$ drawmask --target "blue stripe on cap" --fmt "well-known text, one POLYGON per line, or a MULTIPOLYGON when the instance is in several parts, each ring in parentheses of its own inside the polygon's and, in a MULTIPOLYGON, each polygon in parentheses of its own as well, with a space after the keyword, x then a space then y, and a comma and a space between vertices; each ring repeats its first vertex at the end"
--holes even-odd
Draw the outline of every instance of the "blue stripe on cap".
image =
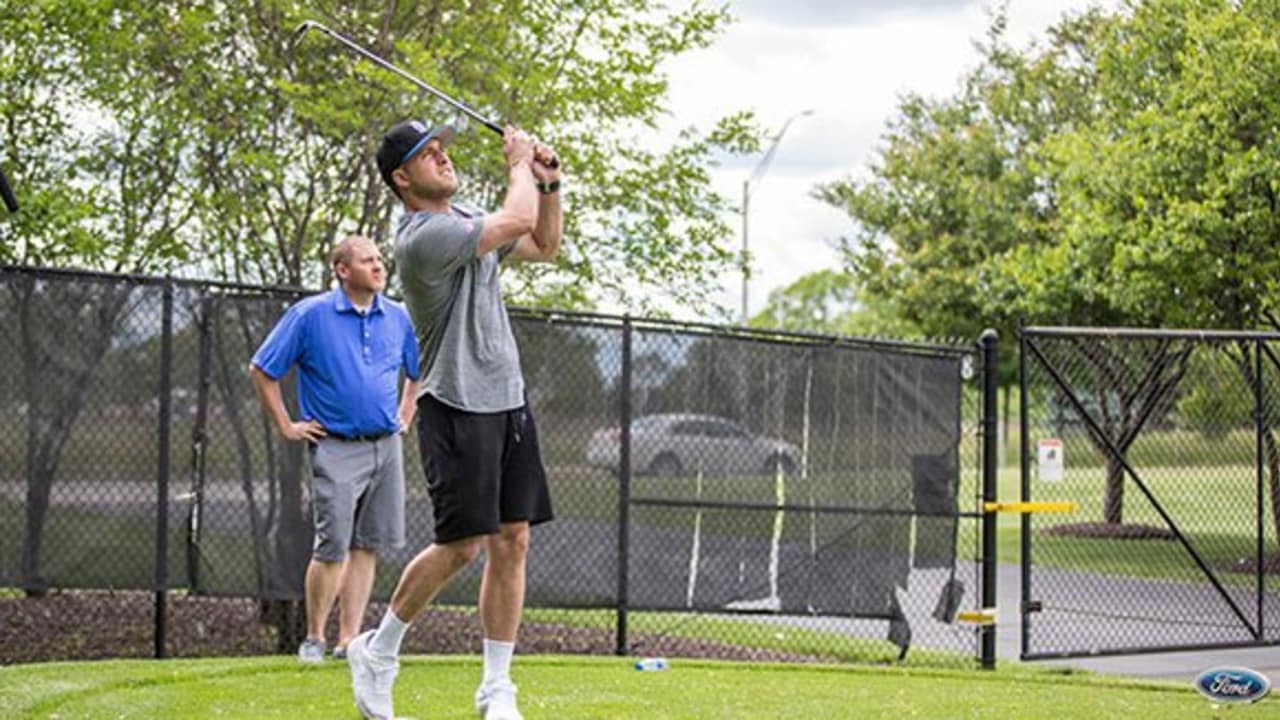
POLYGON ((397 165, 403 165, 426 144, 437 136, 437 133, 428 132, 425 136, 408 151, 401 159, 397 165))

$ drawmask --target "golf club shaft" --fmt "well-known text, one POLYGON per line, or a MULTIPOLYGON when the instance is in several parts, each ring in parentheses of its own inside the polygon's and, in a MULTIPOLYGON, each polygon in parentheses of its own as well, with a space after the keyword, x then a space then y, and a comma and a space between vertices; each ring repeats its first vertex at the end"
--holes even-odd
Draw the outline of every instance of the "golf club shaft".
POLYGON ((480 123, 501 136, 505 131, 500 124, 481 115, 475 110, 359 45, 350 39, 320 23, 313 21, 306 21, 296 30, 294 38, 295 43, 307 30, 315 28, 372 62, 389 71, 398 75, 480 123))

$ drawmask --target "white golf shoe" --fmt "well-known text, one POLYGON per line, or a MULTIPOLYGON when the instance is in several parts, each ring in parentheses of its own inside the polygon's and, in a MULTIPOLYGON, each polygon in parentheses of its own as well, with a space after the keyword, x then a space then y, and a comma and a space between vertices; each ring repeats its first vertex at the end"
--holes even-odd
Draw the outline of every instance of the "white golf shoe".
POLYGON ((517 689, 515 685, 509 681, 481 685, 477 690, 475 696, 475 707, 479 716, 485 720, 524 720, 517 707, 516 700, 517 689))
POLYGON ((393 720, 392 690, 399 666, 398 659, 394 658, 387 659, 375 656, 368 650, 368 643, 375 631, 370 630, 354 638, 347 646, 347 659, 351 674, 355 703, 362 716, 368 720, 393 720))
POLYGON ((297 656, 300 663, 312 665, 324 663, 325 645, 322 640, 308 638, 303 640, 298 649, 297 656))

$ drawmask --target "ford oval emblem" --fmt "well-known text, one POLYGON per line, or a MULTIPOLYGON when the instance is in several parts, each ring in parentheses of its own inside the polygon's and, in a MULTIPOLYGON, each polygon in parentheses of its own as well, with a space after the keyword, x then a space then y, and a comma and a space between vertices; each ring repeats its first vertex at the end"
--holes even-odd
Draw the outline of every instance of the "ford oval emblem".
POLYGON ((1267 695, 1270 689, 1270 682, 1267 677, 1253 670, 1237 667, 1223 667, 1205 670, 1196 677, 1195 682, 1196 689, 1207 698, 1217 703, 1252 703, 1267 695))

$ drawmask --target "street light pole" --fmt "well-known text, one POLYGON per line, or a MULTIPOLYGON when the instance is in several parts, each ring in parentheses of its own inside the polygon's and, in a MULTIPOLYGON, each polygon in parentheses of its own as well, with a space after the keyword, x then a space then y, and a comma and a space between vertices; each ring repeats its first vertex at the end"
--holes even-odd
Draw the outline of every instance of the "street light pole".
POLYGON ((750 179, 744 179, 743 184, 742 215, 742 242, 741 246, 742 260, 741 322, 745 326, 749 320, 748 299, 748 290, 749 282, 748 229, 749 203, 750 195, 749 191, 750 179))
POLYGON ((800 117, 812 115, 815 110, 807 109, 793 115, 787 119, 773 140, 767 151, 752 173, 743 183, 742 218, 742 244, 741 248, 742 278, 741 321, 745 326, 749 319, 748 294, 749 290, 750 265, 748 252, 749 244, 749 203, 753 184, 758 185, 763 178, 782 138, 793 121, 800 117))

